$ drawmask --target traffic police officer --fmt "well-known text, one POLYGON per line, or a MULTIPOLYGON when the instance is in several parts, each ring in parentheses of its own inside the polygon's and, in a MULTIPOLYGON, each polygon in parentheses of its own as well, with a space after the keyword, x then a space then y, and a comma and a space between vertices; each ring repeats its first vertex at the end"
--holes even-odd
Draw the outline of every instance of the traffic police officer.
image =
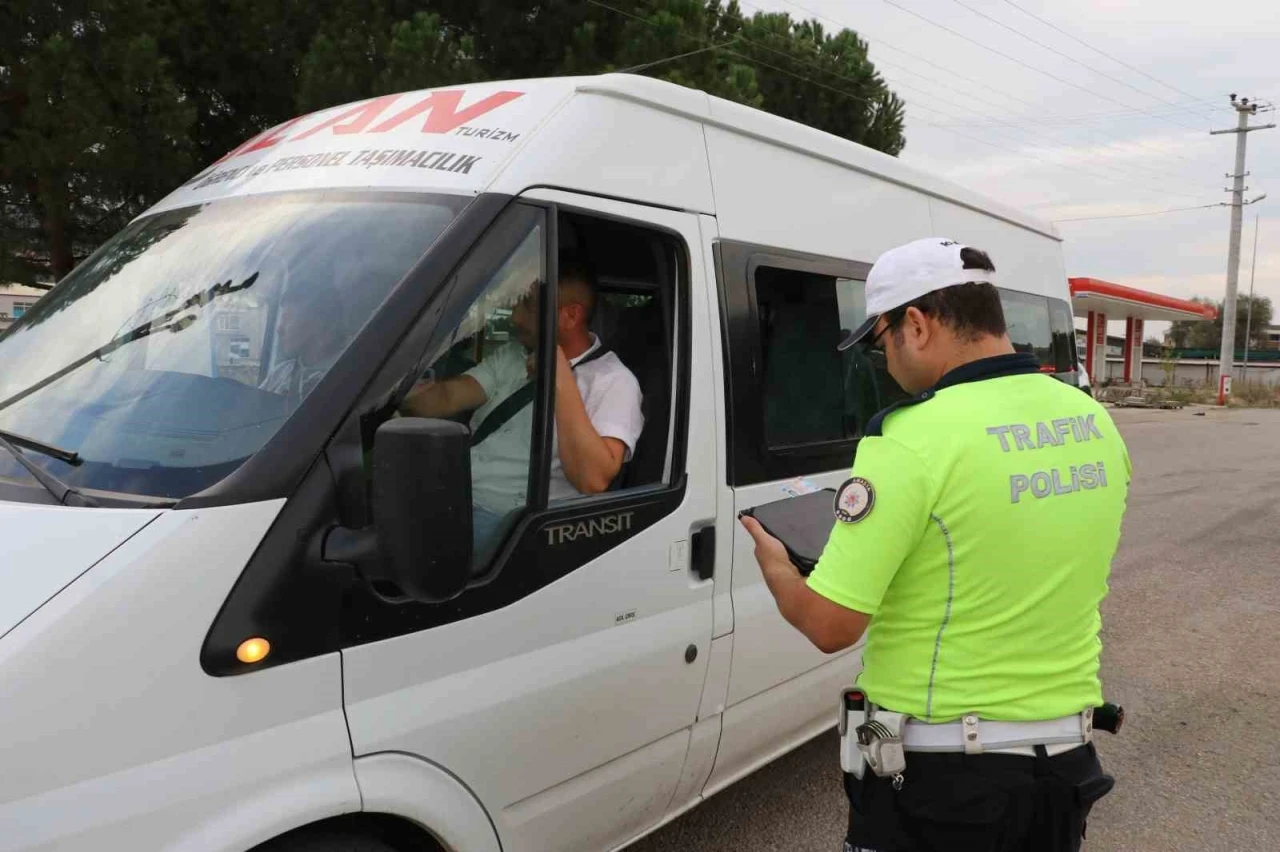
POLYGON ((851 476, 834 498, 835 524, 817 567, 806 580, 791 563, 782 544, 748 516, 741 520, 755 541, 757 559, 782 615, 824 652, 835 653, 867 636, 857 687, 845 696, 857 761, 845 768, 851 809, 845 849, 854 852, 913 850, 1079 850, 1089 809, 1114 783, 1101 769, 1092 741, 1092 709, 1101 706, 1099 608, 1119 538, 1130 470, 1127 449, 1105 409, 1075 389, 1042 373, 1035 355, 1014 353, 1006 328, 992 263, 984 251, 931 237, 889 250, 873 265, 866 284, 867 321, 840 344, 883 350, 889 372, 910 397, 875 415, 858 446, 851 476))

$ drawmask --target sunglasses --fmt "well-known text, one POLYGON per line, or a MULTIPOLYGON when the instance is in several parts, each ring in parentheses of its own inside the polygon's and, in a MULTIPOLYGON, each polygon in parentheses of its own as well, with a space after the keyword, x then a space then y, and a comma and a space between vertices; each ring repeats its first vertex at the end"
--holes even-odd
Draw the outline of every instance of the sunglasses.
POLYGON ((875 353, 884 354, 884 349, 883 345, 878 345, 880 340, 892 327, 892 323, 887 323, 864 345, 864 349, 870 353, 875 353))

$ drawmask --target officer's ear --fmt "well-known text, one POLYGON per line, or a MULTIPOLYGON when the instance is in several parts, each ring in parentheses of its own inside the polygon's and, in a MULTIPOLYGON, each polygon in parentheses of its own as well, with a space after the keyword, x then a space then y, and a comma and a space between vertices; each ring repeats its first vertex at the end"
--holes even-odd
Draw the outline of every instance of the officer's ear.
POLYGON ((935 330, 928 316, 915 306, 907 307, 899 328, 903 338, 903 344, 917 350, 924 348, 934 336, 935 330))

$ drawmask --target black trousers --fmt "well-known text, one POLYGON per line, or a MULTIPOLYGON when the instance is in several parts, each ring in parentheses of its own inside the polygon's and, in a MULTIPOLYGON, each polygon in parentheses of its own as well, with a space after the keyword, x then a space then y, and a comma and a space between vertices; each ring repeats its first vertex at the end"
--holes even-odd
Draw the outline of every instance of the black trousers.
POLYGON ((1036 757, 1018 755, 908 752, 902 790, 894 791, 891 779, 877 777, 868 769, 861 780, 846 774, 845 784, 851 807, 845 852, 1079 852, 1091 806, 1111 790, 1115 780, 1103 772, 1093 744, 1089 744, 1049 758, 1040 747, 1036 757))

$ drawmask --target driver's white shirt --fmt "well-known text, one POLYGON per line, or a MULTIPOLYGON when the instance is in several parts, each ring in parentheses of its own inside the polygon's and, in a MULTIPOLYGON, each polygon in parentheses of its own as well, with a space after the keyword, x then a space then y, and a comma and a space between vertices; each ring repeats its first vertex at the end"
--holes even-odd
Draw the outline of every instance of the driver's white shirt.
MULTIPOLYGON (((470 451, 474 503, 490 511, 503 515, 527 504, 529 465, 534 405, 530 403, 470 451)), ((612 351, 573 370, 589 418, 600 436, 616 438, 627 446, 626 459, 630 459, 643 426, 641 407, 642 394, 637 379, 612 351)), ((513 341, 499 348, 466 373, 479 382, 488 400, 474 412, 469 425, 473 432, 508 397, 528 382, 528 353, 521 344, 513 341)), ((564 475, 558 451, 558 438, 553 429, 549 498, 558 500, 581 496, 564 475)), ((599 339, 594 334, 589 349, 569 362, 576 365, 600 347, 599 339)))

